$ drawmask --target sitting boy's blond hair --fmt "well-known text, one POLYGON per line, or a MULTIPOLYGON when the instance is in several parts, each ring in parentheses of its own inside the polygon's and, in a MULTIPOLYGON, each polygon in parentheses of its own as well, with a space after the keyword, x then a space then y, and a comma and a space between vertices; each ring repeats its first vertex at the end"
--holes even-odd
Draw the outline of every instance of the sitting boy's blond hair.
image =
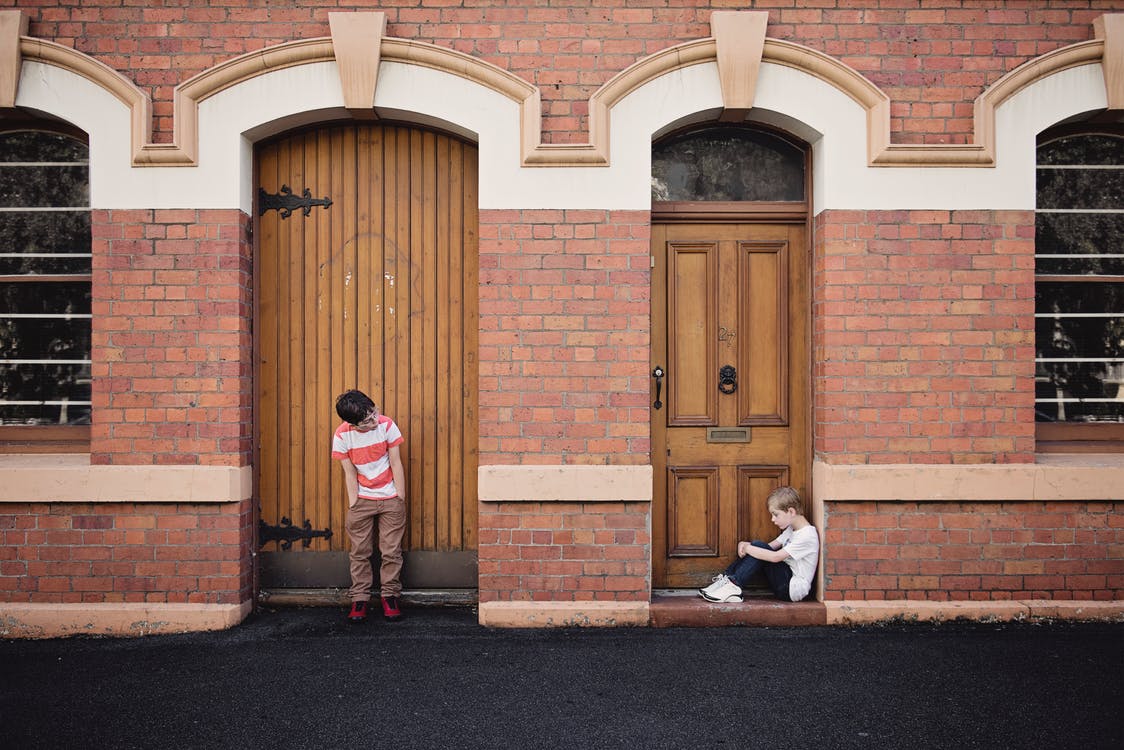
POLYGON ((799 516, 804 514, 802 501, 797 491, 793 488, 789 486, 782 486, 773 490, 767 498, 767 506, 770 511, 778 511, 783 512, 793 508, 799 516))

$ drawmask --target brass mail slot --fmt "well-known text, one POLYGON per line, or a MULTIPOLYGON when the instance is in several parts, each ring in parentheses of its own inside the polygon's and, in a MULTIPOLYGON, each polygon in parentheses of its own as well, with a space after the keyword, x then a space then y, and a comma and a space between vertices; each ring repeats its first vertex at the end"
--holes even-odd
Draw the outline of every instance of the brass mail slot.
POLYGON ((707 443, 744 443, 751 442, 751 433, 750 428, 717 428, 711 427, 707 429, 707 443))

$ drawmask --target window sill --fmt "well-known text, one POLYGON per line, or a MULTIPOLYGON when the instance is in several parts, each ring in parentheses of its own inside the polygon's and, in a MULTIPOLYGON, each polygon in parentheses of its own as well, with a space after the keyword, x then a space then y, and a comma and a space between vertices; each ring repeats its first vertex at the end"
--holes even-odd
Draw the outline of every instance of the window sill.
POLYGON ((111 502, 176 503, 220 503, 239 502, 252 496, 252 467, 203 466, 165 466, 147 465, 111 466, 91 465, 89 454, 0 454, 0 473, 5 479, 0 485, 0 503, 88 503, 111 502))
POLYGON ((1117 501, 1124 499, 1124 454, 1037 454, 1035 463, 1017 464, 888 464, 834 465, 816 459, 813 468, 813 490, 816 501, 996 502, 1117 501))

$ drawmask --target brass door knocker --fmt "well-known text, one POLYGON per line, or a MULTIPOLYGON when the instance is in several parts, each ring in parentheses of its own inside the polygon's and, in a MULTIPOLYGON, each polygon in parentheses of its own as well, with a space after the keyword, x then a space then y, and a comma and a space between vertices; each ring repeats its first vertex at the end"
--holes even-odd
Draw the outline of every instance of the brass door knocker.
POLYGON ((719 372, 719 376, 718 389, 725 394, 733 394, 737 389, 737 373, 735 368, 730 365, 724 365, 719 372))

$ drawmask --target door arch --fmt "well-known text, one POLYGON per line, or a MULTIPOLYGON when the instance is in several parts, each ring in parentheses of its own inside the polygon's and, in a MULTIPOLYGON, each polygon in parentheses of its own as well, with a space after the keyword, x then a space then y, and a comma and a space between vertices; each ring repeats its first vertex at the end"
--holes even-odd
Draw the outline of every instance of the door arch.
POLYGON ((380 122, 332 125, 281 136, 256 147, 255 266, 256 496, 259 502, 260 586, 264 588, 336 587, 348 585, 343 474, 330 457, 330 438, 339 420, 334 411, 335 395, 354 386, 366 392, 402 427, 410 509, 403 583, 409 588, 472 588, 476 587, 477 349, 477 147, 442 133, 380 122))
POLYGON ((797 488, 811 511, 810 263, 808 194, 809 149, 779 134, 753 127, 720 125, 677 132, 653 148, 652 307, 652 357, 653 383, 651 419, 653 459, 653 587, 697 587, 734 558, 737 540, 776 537, 764 501, 773 488, 788 484, 797 488))

